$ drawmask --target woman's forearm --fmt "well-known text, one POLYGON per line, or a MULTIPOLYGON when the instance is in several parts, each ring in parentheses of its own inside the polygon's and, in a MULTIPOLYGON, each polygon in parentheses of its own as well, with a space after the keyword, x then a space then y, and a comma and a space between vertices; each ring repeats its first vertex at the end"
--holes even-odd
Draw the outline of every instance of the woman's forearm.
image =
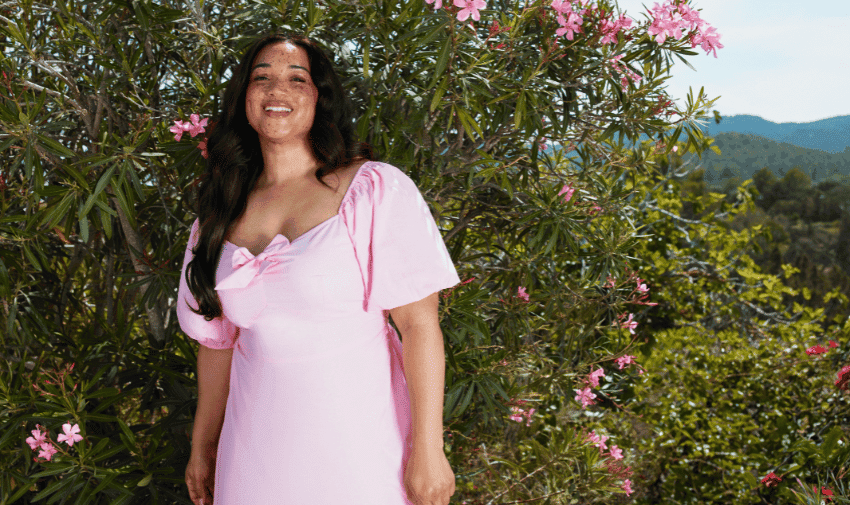
POLYGON ((231 363, 233 349, 212 349, 201 345, 198 352, 198 403, 194 419, 192 439, 193 450, 207 450, 216 448, 223 421, 229 390, 229 383, 231 363))

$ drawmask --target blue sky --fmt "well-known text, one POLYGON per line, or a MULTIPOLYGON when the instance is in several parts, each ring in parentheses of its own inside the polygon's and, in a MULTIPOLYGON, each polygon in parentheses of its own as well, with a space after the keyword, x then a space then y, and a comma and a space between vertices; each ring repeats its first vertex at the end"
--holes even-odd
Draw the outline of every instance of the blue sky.
MULTIPOLYGON (((697 46, 698 55, 686 58, 696 71, 689 68, 675 57, 670 79, 666 82, 667 92, 683 109, 687 102, 688 86, 692 87, 696 96, 701 85, 710 99, 720 96, 713 108, 725 116, 744 114, 756 115, 774 122, 809 122, 836 116, 850 115, 850 0, 690 0, 691 7, 700 11, 701 18, 716 28, 724 48, 718 49, 716 59, 697 46)), ((640 23, 646 22, 644 5, 651 9, 656 1, 616 0, 621 11, 640 23)))

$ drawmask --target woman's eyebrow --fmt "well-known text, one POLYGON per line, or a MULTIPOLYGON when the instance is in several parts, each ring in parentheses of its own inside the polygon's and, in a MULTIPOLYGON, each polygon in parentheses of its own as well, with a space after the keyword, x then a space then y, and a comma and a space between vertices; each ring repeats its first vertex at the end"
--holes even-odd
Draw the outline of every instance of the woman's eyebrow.
MULTIPOLYGON (((253 67, 252 72, 258 68, 263 67, 268 67, 272 66, 268 63, 260 63, 256 65, 253 67)), ((296 68, 304 70, 309 72, 307 68, 297 65, 291 65, 288 67, 292 68, 296 68)))

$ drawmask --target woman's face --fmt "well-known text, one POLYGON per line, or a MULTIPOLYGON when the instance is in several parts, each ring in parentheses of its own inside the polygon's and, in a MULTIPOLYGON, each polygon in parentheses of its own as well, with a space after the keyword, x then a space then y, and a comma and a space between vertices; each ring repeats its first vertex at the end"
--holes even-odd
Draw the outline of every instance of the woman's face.
POLYGON ((308 142, 308 136, 314 120, 318 91, 311 78, 309 61, 305 50, 290 42, 279 42, 265 46, 256 57, 252 65, 246 97, 246 112, 248 120, 260 137, 261 144, 274 143, 308 142), (292 111, 281 111, 280 107, 286 107, 292 111), (266 110, 272 105, 277 110, 266 110))

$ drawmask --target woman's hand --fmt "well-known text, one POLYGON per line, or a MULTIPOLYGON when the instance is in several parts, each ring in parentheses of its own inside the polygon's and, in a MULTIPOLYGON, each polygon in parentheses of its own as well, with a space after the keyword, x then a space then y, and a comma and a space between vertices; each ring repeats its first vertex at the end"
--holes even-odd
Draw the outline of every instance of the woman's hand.
POLYGON ((415 445, 405 468, 404 483, 408 498, 416 505, 449 505, 451 496, 455 493, 455 477, 448 461, 442 448, 428 449, 416 448, 415 445))
POLYGON ((196 450, 193 446, 190 458, 186 468, 185 479, 189 492, 190 498, 194 505, 213 505, 214 480, 216 459, 216 447, 196 450))

